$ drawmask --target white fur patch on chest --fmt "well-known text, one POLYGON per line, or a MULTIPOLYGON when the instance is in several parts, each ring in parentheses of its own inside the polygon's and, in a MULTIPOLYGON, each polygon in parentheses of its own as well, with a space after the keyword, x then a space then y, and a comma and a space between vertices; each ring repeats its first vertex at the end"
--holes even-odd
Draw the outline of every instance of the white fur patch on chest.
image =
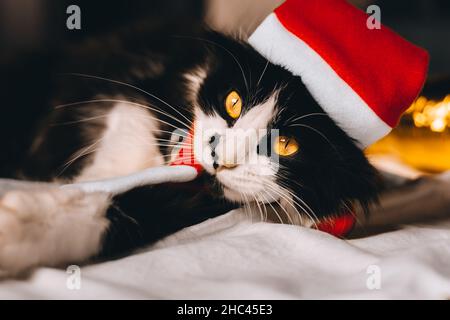
POLYGON ((110 111, 106 121, 106 128, 101 136, 96 143, 92 162, 82 170, 81 174, 76 178, 75 182, 103 179, 130 174, 143 169, 155 166, 162 165, 164 161, 159 149, 156 134, 159 129, 158 122, 155 116, 145 108, 125 103, 117 103, 110 111))

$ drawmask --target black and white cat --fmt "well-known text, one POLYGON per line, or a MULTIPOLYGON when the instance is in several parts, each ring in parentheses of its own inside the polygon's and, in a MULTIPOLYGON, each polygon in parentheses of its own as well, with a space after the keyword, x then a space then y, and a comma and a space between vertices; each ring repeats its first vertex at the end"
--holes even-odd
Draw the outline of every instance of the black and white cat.
POLYGON ((170 163, 174 145, 173 132, 178 129, 193 130, 195 148, 202 148, 194 154, 205 169, 204 174, 194 183, 182 185, 164 185, 137 188, 112 199, 103 193, 85 196, 80 191, 46 187, 25 191, 11 191, 0 199, 0 271, 10 274, 41 265, 62 265, 98 257, 125 254, 131 250, 151 243, 173 232, 239 206, 252 206, 262 214, 270 209, 283 220, 310 226, 318 219, 357 207, 365 208, 376 198, 378 182, 376 170, 370 165, 357 144, 332 121, 311 96, 300 78, 266 60, 245 42, 214 32, 208 31, 196 36, 177 37, 148 35, 144 32, 125 33, 86 43, 83 47, 71 48, 61 61, 50 104, 53 108, 40 124, 33 143, 17 177, 35 180, 66 183, 96 180, 129 174, 150 167, 170 163), (261 146, 253 145, 244 152, 258 159, 257 163, 233 163, 231 155, 219 148, 226 130, 250 130, 279 133, 272 141, 267 152, 261 152, 261 146), (272 161, 271 153, 277 153, 278 163, 272 161))

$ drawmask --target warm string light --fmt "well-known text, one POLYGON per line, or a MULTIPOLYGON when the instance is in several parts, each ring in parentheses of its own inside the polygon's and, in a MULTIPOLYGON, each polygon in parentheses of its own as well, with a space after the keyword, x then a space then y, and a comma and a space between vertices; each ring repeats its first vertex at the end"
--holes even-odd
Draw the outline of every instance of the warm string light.
POLYGON ((413 120, 416 127, 421 127, 430 128, 431 131, 436 132, 444 132, 448 128, 450 128, 450 94, 440 101, 429 100, 425 97, 421 96, 415 101, 407 111, 406 114, 411 114, 413 120))

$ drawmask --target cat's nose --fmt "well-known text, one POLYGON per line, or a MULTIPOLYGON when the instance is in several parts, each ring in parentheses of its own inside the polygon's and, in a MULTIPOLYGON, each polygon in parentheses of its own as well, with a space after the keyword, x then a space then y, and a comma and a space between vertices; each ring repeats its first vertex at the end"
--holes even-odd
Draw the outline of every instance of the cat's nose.
POLYGON ((213 162, 215 163, 214 169, 219 170, 222 168, 227 169, 232 169, 238 166, 238 163, 229 159, 225 158, 225 159, 213 162))
POLYGON ((223 169, 232 169, 238 166, 236 165, 238 164, 220 164, 220 165, 216 162, 214 162, 213 166, 216 171, 219 171, 223 169))
POLYGON ((212 157, 214 162, 213 166, 215 170, 219 170, 221 168, 231 169, 236 167, 238 164, 234 156, 234 154, 223 154, 219 157, 215 149, 212 149, 211 153, 211 157, 212 157))
POLYGON ((224 163, 223 166, 224 167, 228 169, 231 169, 236 167, 238 165, 234 163, 224 163))
POLYGON ((212 158, 214 159, 213 166, 215 170, 217 170, 223 167, 223 168, 230 169, 235 168, 237 165, 237 163, 229 161, 222 162, 221 161, 219 165, 218 161, 217 156, 215 151, 213 150, 211 153, 212 158))

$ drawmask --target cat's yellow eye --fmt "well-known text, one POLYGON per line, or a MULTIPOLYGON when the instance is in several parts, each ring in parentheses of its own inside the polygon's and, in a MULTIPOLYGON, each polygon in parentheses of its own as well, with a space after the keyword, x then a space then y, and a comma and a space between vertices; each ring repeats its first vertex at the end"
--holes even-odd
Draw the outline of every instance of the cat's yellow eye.
POLYGON ((299 149, 299 145, 297 141, 292 137, 283 136, 279 136, 275 139, 274 144, 274 152, 281 156, 289 156, 295 154, 299 149))
POLYGON ((225 105, 226 111, 229 116, 234 119, 236 119, 241 115, 242 109, 242 101, 240 95, 235 91, 231 91, 227 96, 225 100, 225 105))

